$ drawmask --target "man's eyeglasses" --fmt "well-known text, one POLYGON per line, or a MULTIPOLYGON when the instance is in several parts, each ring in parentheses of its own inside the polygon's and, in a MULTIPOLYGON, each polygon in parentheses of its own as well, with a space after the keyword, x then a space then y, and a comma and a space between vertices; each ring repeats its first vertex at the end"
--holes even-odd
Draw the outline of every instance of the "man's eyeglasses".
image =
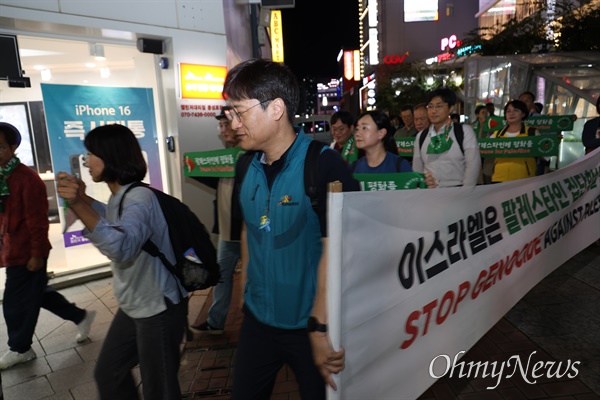
POLYGON ((270 100, 265 100, 258 103, 250 107, 244 111, 240 113, 232 107, 232 109, 230 110, 225 110, 224 112, 227 117, 228 121, 233 121, 234 116, 235 117, 239 123, 243 123, 241 119, 242 115, 249 111, 253 108, 260 105, 273 101, 269 99, 270 100))
POLYGON ((446 107, 448 105, 445 103, 438 103, 436 104, 431 104, 427 105, 427 109, 431 109, 440 110, 446 107))

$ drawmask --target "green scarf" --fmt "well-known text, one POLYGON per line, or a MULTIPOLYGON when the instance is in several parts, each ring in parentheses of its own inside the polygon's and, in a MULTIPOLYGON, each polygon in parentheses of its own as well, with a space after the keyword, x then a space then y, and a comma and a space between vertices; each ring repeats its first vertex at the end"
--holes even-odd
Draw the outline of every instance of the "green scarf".
POLYGON ((447 152, 451 148, 453 141, 449 136, 449 132, 453 124, 449 124, 443 133, 431 136, 429 144, 427 150, 427 154, 441 154, 447 152))
POLYGON ((348 140, 344 145, 341 153, 342 157, 346 160, 348 164, 350 164, 358 159, 358 152, 356 148, 355 143, 354 136, 350 136, 348 140))
POLYGON ((481 127, 481 125, 479 121, 480 120, 476 120, 474 124, 473 125, 474 132, 477 134, 475 135, 477 135, 481 127))
POLYGON ((7 180, 12 172, 20 163, 19 157, 14 156, 12 159, 7 162, 6 166, 0 168, 0 213, 4 213, 4 197, 10 194, 7 180))

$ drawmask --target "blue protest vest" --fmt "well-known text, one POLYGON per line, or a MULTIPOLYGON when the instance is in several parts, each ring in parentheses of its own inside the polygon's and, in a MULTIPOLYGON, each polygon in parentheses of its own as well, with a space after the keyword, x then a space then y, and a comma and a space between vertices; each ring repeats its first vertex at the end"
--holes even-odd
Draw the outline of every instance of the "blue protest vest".
POLYGON ((244 298, 246 305, 258 320, 267 325, 285 329, 304 329, 311 312, 316 291, 318 265, 322 252, 321 232, 318 218, 310 203, 310 198, 306 195, 303 176, 305 156, 311 140, 301 130, 287 153, 282 169, 275 179, 270 190, 258 153, 251 162, 240 190, 240 202, 244 217, 249 254, 248 272, 244 298))

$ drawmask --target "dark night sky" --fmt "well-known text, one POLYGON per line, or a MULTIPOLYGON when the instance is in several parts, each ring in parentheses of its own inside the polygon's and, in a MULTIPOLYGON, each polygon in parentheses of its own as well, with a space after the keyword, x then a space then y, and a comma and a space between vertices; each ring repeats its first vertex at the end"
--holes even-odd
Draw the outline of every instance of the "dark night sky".
POLYGON ((359 43, 358 20, 358 0, 335 1, 331 0, 296 0, 294 9, 282 9, 282 20, 284 40, 284 61, 296 74, 299 79, 310 76, 328 80, 341 75, 336 59, 341 48, 358 48, 359 43))

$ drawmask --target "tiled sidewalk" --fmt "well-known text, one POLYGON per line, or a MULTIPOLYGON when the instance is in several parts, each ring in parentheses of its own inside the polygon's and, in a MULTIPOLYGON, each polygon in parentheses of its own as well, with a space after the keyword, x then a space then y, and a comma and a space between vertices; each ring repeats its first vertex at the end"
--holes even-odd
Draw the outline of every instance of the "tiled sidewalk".
MULTIPOLYGON (((93 377, 93 373, 98 355, 107 332, 118 306, 113 293, 112 278, 109 277, 82 283, 59 290, 67 299, 80 307, 97 311, 88 340, 80 344, 75 341, 77 329, 75 324, 65 321, 45 310, 41 310, 36 328, 32 347, 37 355, 36 359, 1 372, 2 387, 5 400, 98 400, 97 388, 93 377)), ((201 310, 208 294, 208 290, 195 292, 189 303, 190 315, 197 315, 201 310)), ((0 315, 0 351, 2 355, 7 349, 7 335, 3 316, 0 315)), ((135 368, 134 376, 139 383, 139 370, 135 368)))
MULTIPOLYGON (((236 345, 239 338, 239 331, 243 318, 240 306, 239 274, 235 274, 233 302, 226 323, 224 335, 195 335, 195 339, 186 344, 179 375, 181 388, 185 399, 202 399, 221 400, 230 399, 233 376, 233 365, 235 358, 236 345)), ((300 400, 298 389, 293 373, 289 367, 284 366, 278 375, 271 399, 276 400, 300 400)), ((204 322, 207 317, 208 310, 212 301, 212 295, 209 295, 200 314, 197 318, 196 322, 204 322)))
MULTIPOLYGON (((563 361, 563 369, 568 359, 581 361, 576 378, 540 379, 534 384, 526 383, 517 372, 511 379, 503 379, 496 389, 490 390, 485 388, 496 385, 496 379, 441 378, 421 396, 421 400, 443 400, 448 399, 471 400, 515 399, 600 400, 600 316, 598 312, 600 301, 600 246, 596 244, 589 247, 558 268, 535 287, 468 352, 461 361, 502 361, 518 354, 524 363, 535 350, 530 362, 545 361, 563 361)), ((239 277, 236 276, 234 295, 224 334, 220 336, 196 335, 195 340, 186 344, 180 371, 180 380, 185 399, 198 399, 221 400, 230 399, 236 345, 243 316, 239 307, 239 277)), ((296 382, 290 369, 286 366, 280 371, 271 400, 293 400, 300 399, 296 382)), ((211 301, 210 296, 195 321, 204 322, 211 301)))

